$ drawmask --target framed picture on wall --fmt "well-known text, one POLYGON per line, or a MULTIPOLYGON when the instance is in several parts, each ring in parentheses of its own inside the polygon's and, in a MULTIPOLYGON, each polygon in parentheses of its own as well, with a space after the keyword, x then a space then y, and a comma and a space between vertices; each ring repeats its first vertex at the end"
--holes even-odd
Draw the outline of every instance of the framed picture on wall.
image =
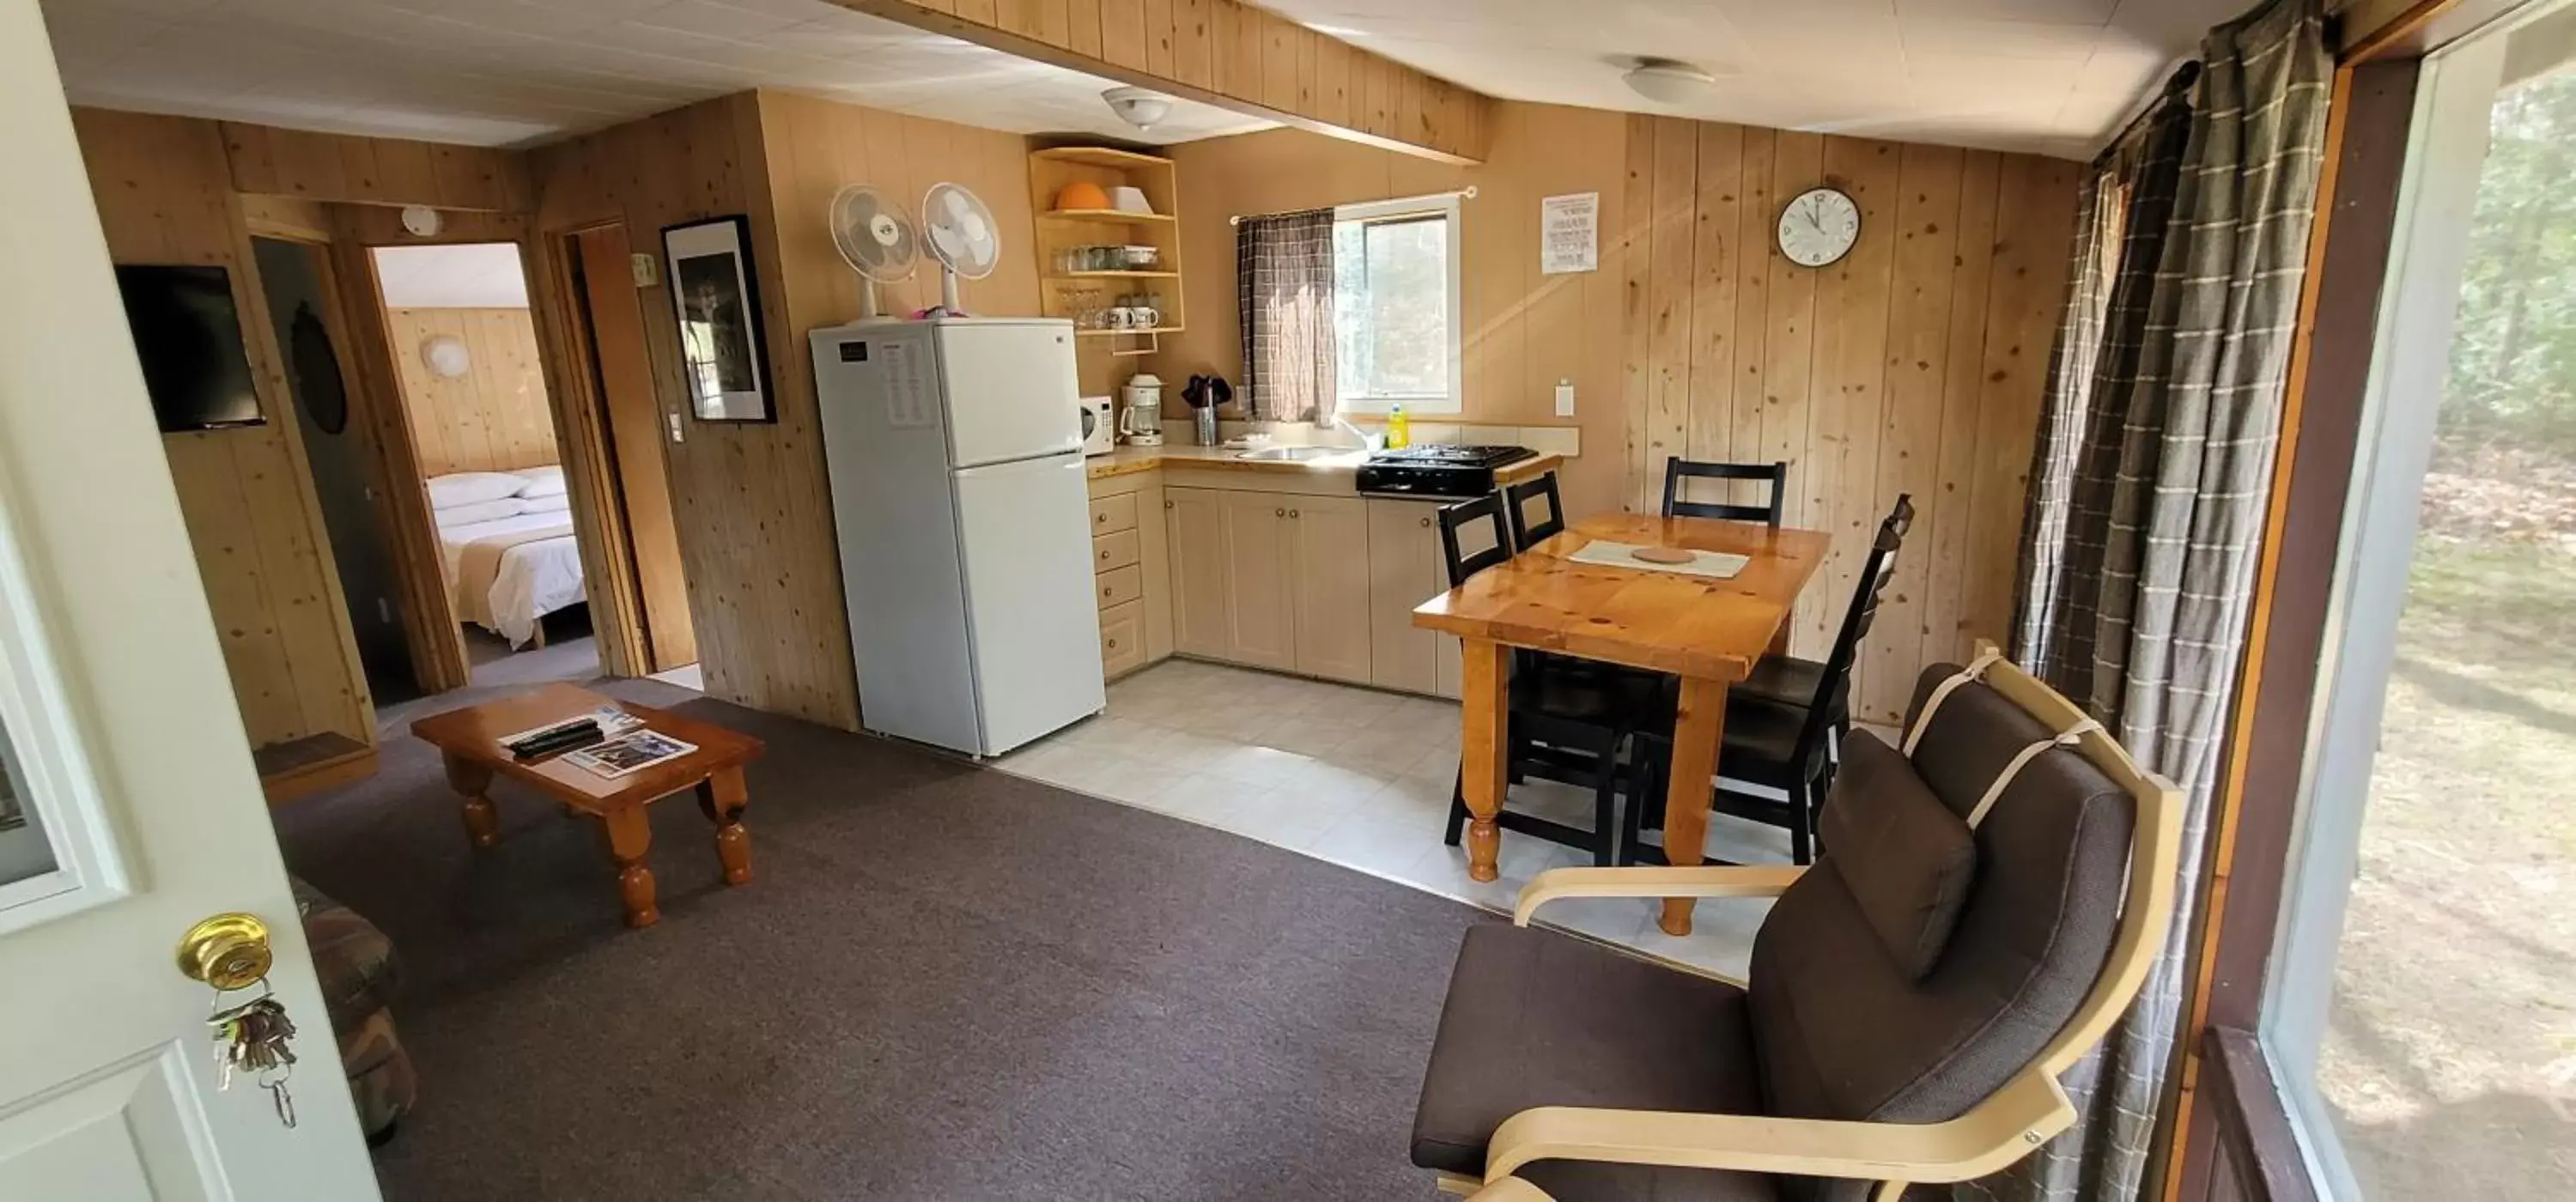
POLYGON ((700 421, 771 422, 775 417, 747 216, 733 215, 666 227, 662 230, 669 288, 675 304, 682 361, 693 415, 700 421))

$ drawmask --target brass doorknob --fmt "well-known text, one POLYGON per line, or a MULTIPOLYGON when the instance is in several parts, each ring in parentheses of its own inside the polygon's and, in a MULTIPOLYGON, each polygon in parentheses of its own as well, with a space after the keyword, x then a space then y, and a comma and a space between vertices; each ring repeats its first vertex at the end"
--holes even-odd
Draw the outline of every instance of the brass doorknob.
POLYGON ((183 937, 177 952, 178 967, 187 976, 222 991, 248 988, 266 976, 274 960, 267 926, 258 918, 245 912, 215 915, 194 925, 183 937))

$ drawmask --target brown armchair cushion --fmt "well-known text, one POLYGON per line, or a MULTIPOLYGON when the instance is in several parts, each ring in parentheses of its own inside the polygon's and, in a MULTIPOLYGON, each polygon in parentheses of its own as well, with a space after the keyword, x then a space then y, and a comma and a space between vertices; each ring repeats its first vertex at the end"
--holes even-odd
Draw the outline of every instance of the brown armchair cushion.
MULTIPOLYGON (((2101 972, 2117 927, 2134 819, 2134 798, 2075 751, 2055 747, 2034 758, 2016 777, 1975 832, 1976 873, 1947 945, 1931 972, 1915 979, 1882 946, 1830 841, 1820 862, 1781 896, 1755 938, 1748 999, 1768 1113, 1788 1117, 1931 1123, 1955 1117, 1989 1095, 2034 1058, 2070 1018, 2101 972)), ((2048 733, 2024 712, 1982 684, 1970 684, 1945 701, 1933 733, 1949 740, 1937 774, 1919 750, 1915 762, 1932 789, 1962 813, 1993 779, 1976 779, 1965 765, 1991 761, 1998 772, 2009 754, 2048 733)), ((1934 668, 1925 677, 1936 681, 1951 670, 1934 668)))
MULTIPOLYGON (((1454 968, 1412 1133, 1411 1156, 1417 1166, 1482 1177, 1488 1143, 1503 1121, 1530 1106, 1555 1105, 1750 1114, 1760 1109, 1743 991, 1724 982, 1659 966, 1638 957, 1555 932, 1491 923, 1469 929, 1454 968)), ((1696 1193, 1646 1196, 1768 1199, 1766 1180, 1741 1174, 1689 1174, 1724 1179, 1696 1193)))
POLYGON ((1977 868, 1972 831, 1911 769, 1903 755, 1870 732, 1855 730, 1843 746, 1843 765, 1821 816, 1821 838, 1864 919, 1906 980, 1919 980, 1933 969, 1949 939, 1977 868))

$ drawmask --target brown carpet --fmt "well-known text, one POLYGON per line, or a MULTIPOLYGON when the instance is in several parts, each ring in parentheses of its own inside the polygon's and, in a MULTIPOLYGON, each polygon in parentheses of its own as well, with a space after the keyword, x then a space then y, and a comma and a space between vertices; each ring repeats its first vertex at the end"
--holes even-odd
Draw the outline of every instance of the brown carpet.
MULTIPOLYGON (((690 711, 769 740, 750 776, 755 881, 737 890, 719 885, 708 825, 685 796, 654 806, 660 926, 626 932, 595 827, 508 785, 499 792, 503 845, 471 855, 432 752, 406 735, 388 739, 376 779, 277 812, 289 867, 382 926, 398 947, 406 979, 394 1016, 422 1077, 422 1104, 375 1159, 387 1199, 1432 1198, 1405 1154, 1412 1107, 1458 939, 1484 912, 1246 839, 886 743, 697 699, 690 711)), ((619 682, 611 691, 656 703, 695 695, 649 682, 619 682)))

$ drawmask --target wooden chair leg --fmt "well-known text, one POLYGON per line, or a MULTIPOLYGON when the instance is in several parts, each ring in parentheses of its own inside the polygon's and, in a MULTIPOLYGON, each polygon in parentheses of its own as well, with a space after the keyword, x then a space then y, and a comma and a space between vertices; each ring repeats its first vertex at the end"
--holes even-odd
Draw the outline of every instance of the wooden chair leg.
POLYGON ((1617 864, 1618 813, 1617 798, 1620 770, 1617 757, 1618 742, 1615 738, 1600 749, 1595 781, 1594 864, 1600 867, 1611 867, 1617 864))
POLYGON ((1453 794, 1444 834, 1444 844, 1451 847, 1460 846, 1464 826, 1471 815, 1463 797, 1463 768, 1453 784, 1453 794))
POLYGON ((1813 795, 1811 785, 1802 779, 1792 788, 1789 830, 1793 862, 1798 865, 1810 865, 1813 861, 1812 833, 1813 827, 1813 795))

